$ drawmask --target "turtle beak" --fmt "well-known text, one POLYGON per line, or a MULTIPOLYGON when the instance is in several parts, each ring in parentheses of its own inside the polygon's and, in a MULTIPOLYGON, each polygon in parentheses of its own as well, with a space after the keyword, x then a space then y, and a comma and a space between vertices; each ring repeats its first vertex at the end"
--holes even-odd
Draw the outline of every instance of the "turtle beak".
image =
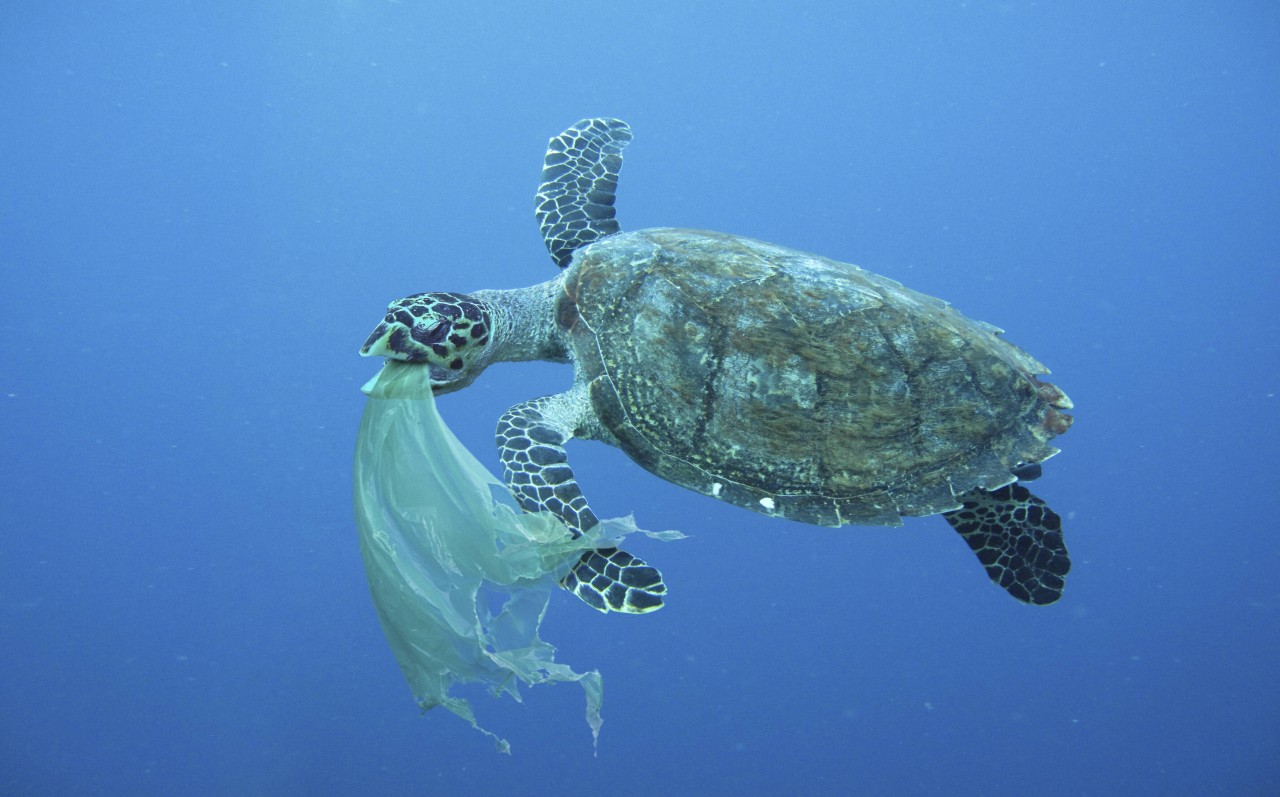
POLYGON ((422 362, 428 359, 427 351, 414 342, 408 329, 398 323, 388 323, 384 321, 379 324, 366 340, 359 351, 361 356, 372 357, 379 356, 410 363, 422 362))
POLYGON ((431 383, 433 395, 438 396, 457 391, 469 385, 474 381, 476 374, 453 372, 429 363, 431 383))
POLYGON ((387 323, 381 322, 368 337, 358 352, 362 356, 369 357, 380 356, 400 359, 390 345, 390 341, 393 331, 387 323))

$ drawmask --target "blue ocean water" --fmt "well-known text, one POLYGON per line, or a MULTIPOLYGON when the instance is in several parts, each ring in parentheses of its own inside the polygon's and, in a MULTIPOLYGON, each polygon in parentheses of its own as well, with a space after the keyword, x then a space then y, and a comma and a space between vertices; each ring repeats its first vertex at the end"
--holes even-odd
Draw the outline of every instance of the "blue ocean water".
MULTIPOLYGON (((1280 138, 1280 12, 1271 2, 715 3, 163 2, 11 4, 0 16, 0 794, 18 795, 1044 794, 1266 795, 1280 793, 1279 542, 1273 529, 1280 413, 1280 138), (600 615, 557 592, 542 629, 564 663, 605 674, 604 727, 594 756, 580 689, 567 685, 524 690, 524 703, 472 695, 482 722, 512 742, 509 758, 451 714, 418 712, 376 622, 350 511, 352 447, 372 363, 355 355, 389 300, 417 291, 526 286, 554 275, 531 214, 546 139, 578 118, 617 115, 634 127, 617 205, 624 228, 682 225, 743 234, 858 264, 950 301, 1042 359, 1077 405, 1077 420, 1035 490, 1062 514, 1074 566, 1058 605, 1026 608, 991 585, 961 539, 936 517, 893 529, 825 529, 765 518, 664 483, 600 443, 574 443, 570 457, 597 512, 691 533, 690 540, 632 546, 662 568, 672 593, 664 611, 641 617, 600 615)), ((462 441, 496 468, 492 426, 506 406, 568 386, 566 366, 500 365, 439 407, 462 441)))

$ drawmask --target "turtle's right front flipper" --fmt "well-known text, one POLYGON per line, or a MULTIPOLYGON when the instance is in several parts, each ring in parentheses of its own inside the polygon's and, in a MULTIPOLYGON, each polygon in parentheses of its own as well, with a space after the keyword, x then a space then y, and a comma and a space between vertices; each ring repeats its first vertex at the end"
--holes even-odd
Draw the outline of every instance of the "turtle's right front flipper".
MULTIPOLYGON (((504 480, 523 509, 530 512, 549 511, 562 520, 575 538, 598 524, 598 520, 588 506, 569 465, 563 443, 573 436, 572 411, 573 402, 567 393, 528 401, 511 407, 499 420, 496 437, 504 470, 504 480)), ((585 552, 561 582, 563 587, 600 612, 646 613, 661 608, 666 590, 661 573, 638 558, 616 547, 585 552)))
POLYGON ((1040 499, 1016 482, 992 491, 978 489, 962 496, 963 507, 943 515, 974 551, 992 580, 1020 601, 1037 605, 1051 604, 1061 597, 1065 585, 1064 578, 1070 568, 1070 560, 1063 540, 1060 517, 1040 499))
POLYGON ((618 232, 621 228, 615 219, 615 192, 622 164, 622 151, 632 139, 631 129, 619 119, 596 118, 582 120, 550 140, 544 162, 542 182, 537 193, 535 211, 546 246, 557 266, 566 267, 577 249, 601 238, 618 232))

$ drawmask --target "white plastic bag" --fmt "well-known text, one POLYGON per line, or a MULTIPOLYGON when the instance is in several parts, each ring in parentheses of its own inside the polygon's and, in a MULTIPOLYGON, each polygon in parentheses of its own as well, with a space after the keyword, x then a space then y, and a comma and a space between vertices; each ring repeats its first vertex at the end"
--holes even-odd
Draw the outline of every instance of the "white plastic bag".
MULTIPOLYGON (((540 639, 538 632, 552 589, 585 549, 609 546, 636 529, 629 519, 607 520, 576 540, 553 515, 522 513, 506 489, 460 443, 438 416, 428 382, 429 368, 388 360, 382 371, 361 389, 369 396, 360 427, 355 458, 355 514, 371 593, 385 634, 419 705, 425 710, 441 705, 494 739, 500 750, 509 752, 508 742, 479 726, 468 700, 449 694, 455 684, 480 683, 497 696, 507 692, 519 700, 517 685, 576 680, 587 694, 586 718, 595 739, 601 724, 602 679, 598 671, 579 673, 553 660, 555 648, 540 639)), ((655 536, 670 538, 681 535, 667 532, 655 536)))

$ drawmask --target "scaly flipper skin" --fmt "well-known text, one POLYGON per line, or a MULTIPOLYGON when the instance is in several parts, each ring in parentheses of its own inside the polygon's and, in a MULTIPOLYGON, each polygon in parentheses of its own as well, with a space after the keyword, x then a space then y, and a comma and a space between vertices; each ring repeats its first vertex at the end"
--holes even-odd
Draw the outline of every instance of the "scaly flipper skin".
POLYGON ((1040 499, 1019 484, 1015 483, 990 491, 976 490, 962 496, 963 508, 943 515, 976 553, 991 579, 1015 598, 1026 603, 1044 605, 1056 602, 1062 595, 1065 576, 1071 567, 1068 553, 1063 541, 1060 518, 1040 499))
POLYGON ((544 162, 542 181, 536 196, 536 214, 545 243, 554 261, 562 268, 568 265, 576 249, 621 230, 615 219, 614 201, 622 160, 621 151, 633 138, 627 123, 614 119, 589 119, 581 121, 550 140, 544 162))
MULTIPOLYGON (((572 403, 565 394, 528 401, 512 407, 499 420, 496 436, 504 471, 504 479, 522 508, 530 512, 549 511, 562 520, 576 538, 599 522, 588 506, 569 465, 563 443, 573 435, 568 423, 558 422, 562 408, 572 403)), ((562 582, 563 587, 600 612, 646 613, 661 608, 666 587, 659 572, 638 558, 615 547, 585 552, 562 582)))

